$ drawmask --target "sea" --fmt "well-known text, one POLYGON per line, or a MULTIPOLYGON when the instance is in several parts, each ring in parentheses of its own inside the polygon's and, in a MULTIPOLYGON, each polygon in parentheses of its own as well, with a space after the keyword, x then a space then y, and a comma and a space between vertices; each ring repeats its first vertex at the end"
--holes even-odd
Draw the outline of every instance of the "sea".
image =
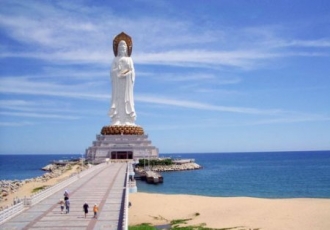
MULTIPOLYGON (((161 157, 170 157, 178 159, 192 159, 204 168, 198 170, 194 170, 173 172, 163 172, 164 183, 155 185, 146 183, 138 180, 137 185, 138 192, 170 194, 186 194, 219 197, 247 197, 270 198, 330 198, 330 151, 297 151, 293 152, 261 152, 239 153, 203 153, 169 154, 160 154, 161 157)), ((48 164, 53 160, 63 160, 80 157, 82 155, 0 155, 0 180, 25 179, 40 176, 44 173, 41 168, 48 164)))

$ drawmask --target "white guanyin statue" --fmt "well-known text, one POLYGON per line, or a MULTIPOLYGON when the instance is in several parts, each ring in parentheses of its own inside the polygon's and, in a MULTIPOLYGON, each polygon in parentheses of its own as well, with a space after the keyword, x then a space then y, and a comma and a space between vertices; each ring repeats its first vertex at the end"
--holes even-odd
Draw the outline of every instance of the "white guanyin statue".
POLYGON ((111 70, 112 94, 111 102, 111 106, 109 114, 112 120, 111 125, 131 125, 135 126, 136 114, 134 106, 134 101, 133 92, 135 77, 135 72, 132 58, 130 57, 132 50, 132 42, 130 37, 123 32, 115 37, 113 42, 113 46, 115 57, 112 63, 111 70))

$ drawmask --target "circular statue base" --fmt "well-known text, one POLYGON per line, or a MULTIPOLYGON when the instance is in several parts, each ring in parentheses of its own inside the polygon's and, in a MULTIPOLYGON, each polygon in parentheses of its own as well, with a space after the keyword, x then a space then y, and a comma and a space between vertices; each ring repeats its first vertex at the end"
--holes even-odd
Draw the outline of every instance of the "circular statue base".
POLYGON ((104 126, 101 131, 101 134, 104 135, 144 135, 144 131, 142 127, 138 126, 122 125, 114 125, 110 126, 104 126))

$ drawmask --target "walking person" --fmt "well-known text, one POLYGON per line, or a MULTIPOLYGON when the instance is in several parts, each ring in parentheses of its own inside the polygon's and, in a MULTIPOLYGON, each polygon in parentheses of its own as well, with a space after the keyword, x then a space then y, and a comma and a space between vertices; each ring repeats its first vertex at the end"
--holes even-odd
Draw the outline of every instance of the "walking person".
POLYGON ((59 203, 57 204, 60 204, 61 214, 63 214, 64 208, 65 203, 63 199, 60 199, 59 203))
POLYGON ((65 190, 64 195, 64 200, 68 200, 69 198, 69 194, 68 190, 65 190))
POLYGON ((67 200, 65 200, 66 214, 68 214, 70 210, 70 202, 68 198, 67 200))
POLYGON ((86 201, 83 206, 85 217, 85 219, 88 213, 88 209, 89 207, 86 201))
POLYGON ((97 220, 98 208, 98 207, 96 203, 95 202, 93 209, 94 214, 93 218, 96 218, 97 220))

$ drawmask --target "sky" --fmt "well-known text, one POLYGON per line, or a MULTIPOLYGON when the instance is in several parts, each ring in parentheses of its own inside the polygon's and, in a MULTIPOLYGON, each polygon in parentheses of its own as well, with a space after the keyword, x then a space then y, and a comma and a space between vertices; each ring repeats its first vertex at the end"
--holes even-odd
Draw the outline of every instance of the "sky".
POLYGON ((113 59, 112 40, 118 33, 125 32, 133 38, 133 50, 132 54, 136 75, 134 90, 135 107, 137 114, 136 124, 142 126, 152 143, 162 153, 244 152, 330 150, 330 1, 324 0, 273 0, 209 0, 205 1, 191 0, 129 0, 115 1, 89 0, 67 1, 0 0, 0 154, 81 154, 92 145, 103 126, 110 125, 111 121, 108 115, 111 97, 110 67, 113 59))

